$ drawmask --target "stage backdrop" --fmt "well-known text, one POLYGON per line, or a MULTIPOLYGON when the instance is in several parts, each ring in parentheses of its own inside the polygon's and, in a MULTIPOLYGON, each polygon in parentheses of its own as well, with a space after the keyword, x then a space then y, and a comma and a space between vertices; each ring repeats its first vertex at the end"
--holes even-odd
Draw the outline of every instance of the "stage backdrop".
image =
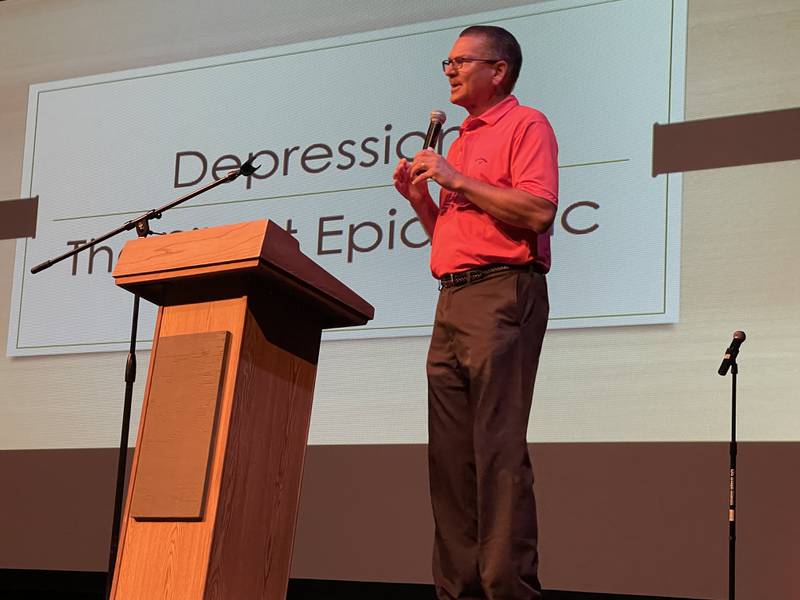
MULTIPOLYGON (((166 232, 268 217, 293 232, 304 252, 376 306, 375 320, 360 328, 326 333, 326 339, 430 335, 437 288, 428 270, 429 242, 411 207, 393 188, 390 176, 400 156, 410 158, 421 148, 430 109, 442 108, 451 114, 439 147, 445 150, 457 135, 465 111, 448 105, 448 87, 440 66, 459 30, 476 21, 501 24, 521 39, 529 60, 515 92, 523 103, 538 107, 552 120, 560 145, 560 217, 551 231, 555 267, 551 279, 551 328, 666 323, 677 321, 679 296, 680 176, 651 177, 651 126, 682 119, 685 11, 680 3, 631 0, 588 4, 580 0, 561 0, 518 8, 212 58, 36 85, 30 88, 22 195, 40 197, 38 237, 18 241, 8 347, 10 356, 127 349, 131 298, 113 286, 110 272, 127 234, 33 277, 29 267, 113 228, 135 215, 219 178, 251 157, 261 167, 256 173, 197 198, 150 226, 166 232)), ((149 343, 156 311, 147 310, 141 338, 149 343)))

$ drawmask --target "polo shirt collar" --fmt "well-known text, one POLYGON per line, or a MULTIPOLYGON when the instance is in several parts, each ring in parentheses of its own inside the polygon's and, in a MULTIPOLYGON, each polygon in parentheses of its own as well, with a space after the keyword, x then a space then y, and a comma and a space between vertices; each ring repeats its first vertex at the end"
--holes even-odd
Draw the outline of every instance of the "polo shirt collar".
POLYGON ((513 108, 519 105, 517 98, 513 95, 509 95, 501 101, 477 117, 469 116, 463 121, 460 128, 462 132, 468 129, 476 127, 482 124, 493 125, 513 108))

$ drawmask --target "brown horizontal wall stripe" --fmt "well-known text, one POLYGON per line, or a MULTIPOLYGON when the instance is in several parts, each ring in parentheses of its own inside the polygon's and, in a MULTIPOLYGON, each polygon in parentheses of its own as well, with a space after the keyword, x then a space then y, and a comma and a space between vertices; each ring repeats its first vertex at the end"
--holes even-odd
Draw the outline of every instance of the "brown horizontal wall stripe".
POLYGON ((800 108, 788 109, 658 125, 654 125, 653 140, 653 176, 659 174, 800 159, 800 108))
POLYGON ((13 200, 0 201, 0 240, 5 239, 12 239, 24 237, 35 237, 38 208, 38 196, 13 200))
POLYGON ((0 451, 0 480, 3 490, 0 494, 0 568, 90 571, 105 571, 108 563, 108 545, 111 533, 118 449, 96 449, 10 450, 0 451))
MULTIPOLYGON (((530 445, 534 460, 540 523, 543 585, 550 589, 699 598, 726 598, 728 444, 716 443, 603 443, 530 445)), ((293 578, 429 583, 432 527, 427 494, 426 446, 422 445, 378 445, 370 446, 310 446, 308 450, 292 572, 293 578)), ((115 449, 109 449, 0 451, 0 569, 31 569, 97 571, 105 569, 114 491, 115 449)), ((793 598, 800 586, 800 550, 795 542, 800 536, 794 501, 800 494, 800 481, 792 475, 800 461, 800 443, 746 443, 739 443, 738 500, 737 591, 742 598, 793 598)))

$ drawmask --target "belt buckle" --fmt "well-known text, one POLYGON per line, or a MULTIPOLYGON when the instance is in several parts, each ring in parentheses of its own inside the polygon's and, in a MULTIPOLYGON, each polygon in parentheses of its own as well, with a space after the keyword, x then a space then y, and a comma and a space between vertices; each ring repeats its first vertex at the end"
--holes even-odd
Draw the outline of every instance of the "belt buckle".
POLYGON ((448 273, 439 279, 438 291, 440 291, 455 284, 453 282, 454 280, 454 276, 452 273, 448 273))

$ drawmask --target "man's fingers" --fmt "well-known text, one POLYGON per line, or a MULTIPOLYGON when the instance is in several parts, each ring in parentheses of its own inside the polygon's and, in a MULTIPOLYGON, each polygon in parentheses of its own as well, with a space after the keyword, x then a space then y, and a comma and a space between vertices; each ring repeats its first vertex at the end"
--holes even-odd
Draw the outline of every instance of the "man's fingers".
POLYGON ((416 173, 414 177, 411 181, 411 184, 415 186, 428 180, 427 171, 421 171, 416 173))

